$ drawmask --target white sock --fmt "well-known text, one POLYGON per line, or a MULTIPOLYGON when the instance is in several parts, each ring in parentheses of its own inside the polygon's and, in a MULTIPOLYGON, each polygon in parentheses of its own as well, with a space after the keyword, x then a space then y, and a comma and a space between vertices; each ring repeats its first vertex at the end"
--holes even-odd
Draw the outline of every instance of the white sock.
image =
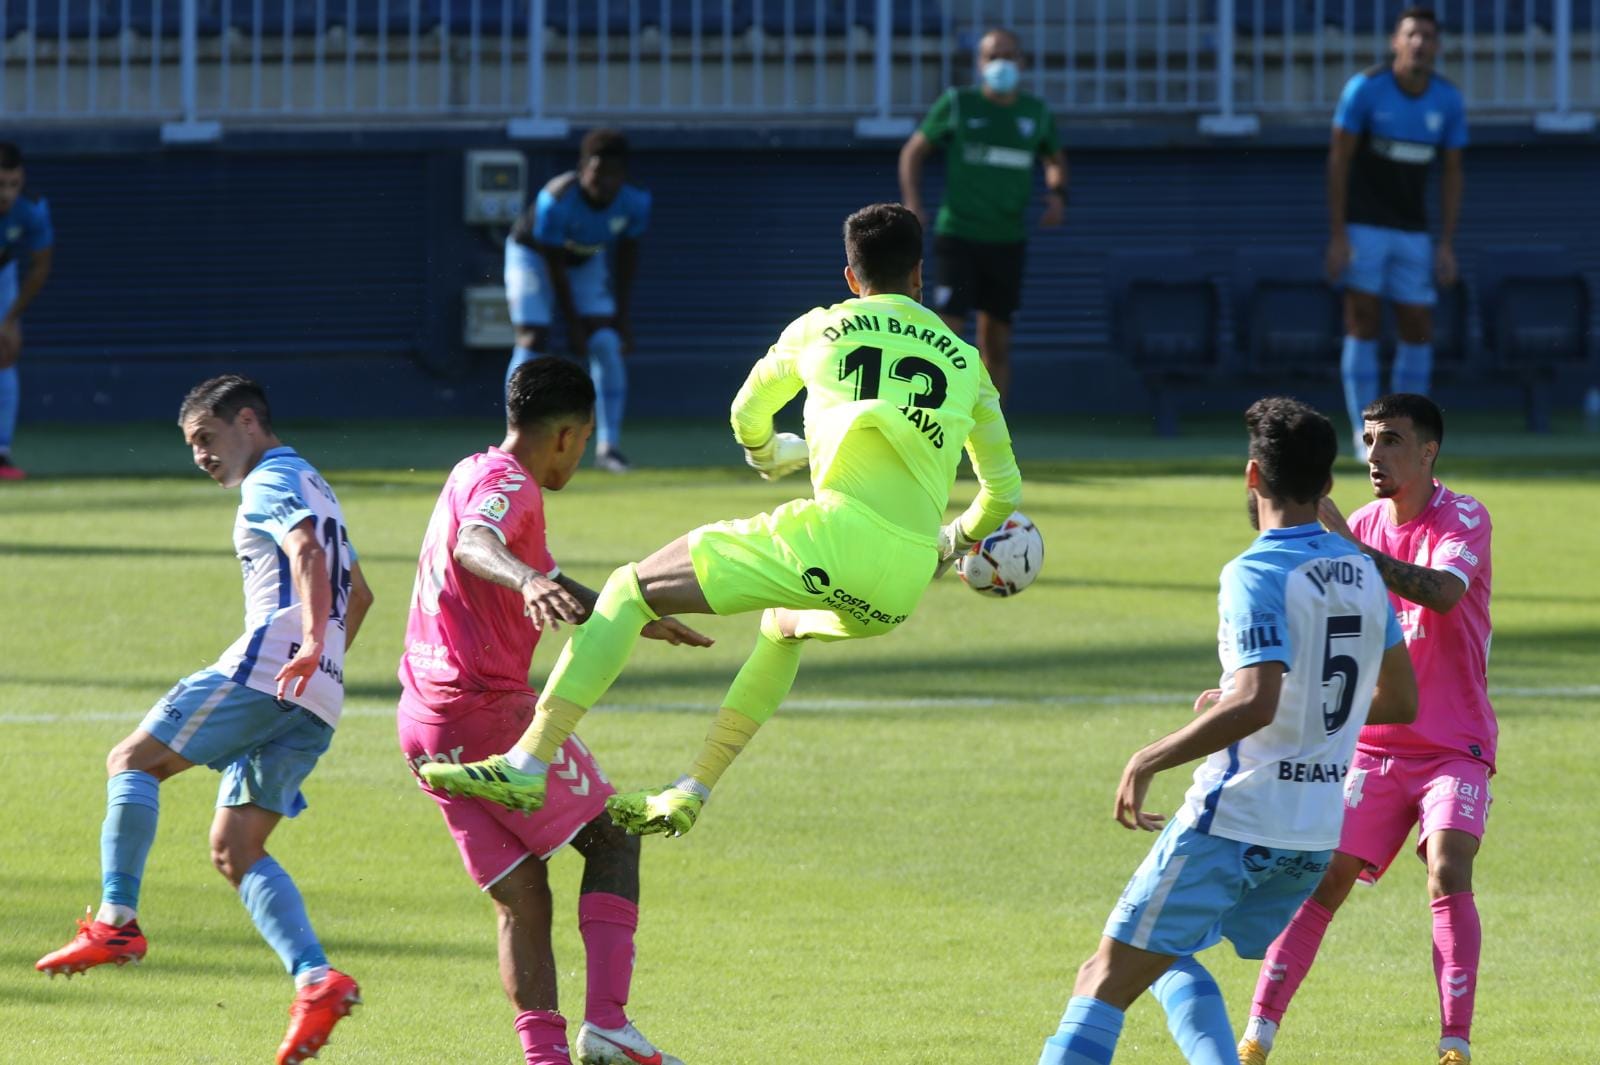
POLYGON ((519 747, 515 747, 505 754, 506 761, 514 768, 524 773, 533 774, 547 774, 549 767, 549 763, 542 761, 519 747))
POLYGON ((322 982, 328 977, 330 969, 326 964, 305 969, 295 975, 294 982, 297 990, 322 982))
POLYGON ((121 927, 136 919, 136 911, 132 908, 123 905, 102 902, 96 916, 96 921, 116 927, 121 927))
POLYGON ((1456 1050, 1470 1058, 1470 1047, 1467 1040, 1455 1037, 1442 1037, 1439 1042, 1439 1051, 1441 1055, 1450 1050, 1456 1050))
POLYGON ((1278 1023, 1265 1018, 1252 1015, 1247 1023, 1243 1037, 1259 1043, 1263 1049, 1271 1051, 1278 1028, 1278 1023))

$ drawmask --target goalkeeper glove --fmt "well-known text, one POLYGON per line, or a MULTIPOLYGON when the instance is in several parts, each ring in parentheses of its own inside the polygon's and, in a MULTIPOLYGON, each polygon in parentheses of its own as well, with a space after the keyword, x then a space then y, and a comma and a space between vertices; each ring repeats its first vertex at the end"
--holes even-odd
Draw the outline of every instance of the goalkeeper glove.
POLYGON ((938 539, 938 561, 934 575, 934 579, 941 577, 953 565, 957 558, 967 553, 978 541, 968 538, 957 519, 941 528, 938 539))
POLYGON ((681 836, 692 828, 711 790, 691 777, 683 777, 674 785, 653 794, 645 791, 610 796, 605 805, 614 823, 632 835, 664 834, 670 837, 681 836))
POLYGON ((775 433, 762 445, 755 447, 745 447, 746 463, 757 470, 764 479, 776 480, 806 467, 809 462, 809 449, 803 438, 791 433, 775 433))

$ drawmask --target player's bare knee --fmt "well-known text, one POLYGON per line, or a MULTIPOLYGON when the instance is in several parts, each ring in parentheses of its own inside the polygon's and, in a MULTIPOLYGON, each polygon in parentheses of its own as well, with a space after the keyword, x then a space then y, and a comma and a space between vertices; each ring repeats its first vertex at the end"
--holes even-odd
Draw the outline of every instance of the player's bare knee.
POLYGON ((229 883, 237 889, 240 885, 245 875, 266 853, 258 847, 248 845, 223 833, 213 832, 210 842, 210 856, 212 864, 229 883))
POLYGON ((1431 899, 1472 891, 1472 860, 1458 855, 1437 855, 1429 862, 1428 883, 1431 899))
POLYGON ((1361 340, 1378 340, 1381 324, 1381 306, 1377 297, 1364 293, 1349 292, 1344 302, 1344 315, 1346 334, 1361 340))
POLYGON ((1400 341, 1409 344, 1429 344, 1432 340, 1431 310, 1426 307, 1397 307, 1395 313, 1396 332, 1400 341))

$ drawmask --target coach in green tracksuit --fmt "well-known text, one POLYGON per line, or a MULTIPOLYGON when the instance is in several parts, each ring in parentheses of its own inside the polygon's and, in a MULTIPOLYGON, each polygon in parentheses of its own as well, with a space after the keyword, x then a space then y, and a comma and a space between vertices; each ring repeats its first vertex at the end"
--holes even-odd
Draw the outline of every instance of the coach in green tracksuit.
POLYGON ((1063 221, 1067 196, 1068 169, 1053 117, 1042 99, 1018 90, 1022 53, 1019 38, 1007 29, 992 29, 980 41, 977 56, 981 84, 946 90, 902 148, 898 162, 902 202, 927 223, 919 189, 923 163, 936 146, 946 149, 946 193, 935 223, 936 282, 930 303, 955 333, 963 332, 969 311, 977 311, 977 344, 989 374, 1003 399, 1010 381, 1009 355, 1012 317, 1019 305, 1026 238, 1025 213, 1032 193, 1034 160, 1043 164, 1047 193, 1040 225, 1053 228, 1063 221))

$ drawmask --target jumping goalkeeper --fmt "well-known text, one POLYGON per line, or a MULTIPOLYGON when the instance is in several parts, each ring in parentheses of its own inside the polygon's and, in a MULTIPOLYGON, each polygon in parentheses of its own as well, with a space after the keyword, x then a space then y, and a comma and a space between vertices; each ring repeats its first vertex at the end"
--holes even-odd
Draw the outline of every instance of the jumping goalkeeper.
MULTIPOLYGON (((930 580, 999 525, 1019 504, 1021 479, 996 391, 976 352, 921 305, 923 233, 914 213, 896 204, 875 204, 855 212, 844 222, 845 280, 856 299, 809 312, 791 324, 754 368, 732 404, 732 426, 751 466, 772 480, 810 465, 815 498, 794 500, 765 515, 701 526, 639 562, 613 571, 589 616, 564 647, 526 733, 510 751, 479 762, 425 764, 420 772, 431 787, 530 811, 543 805, 549 764, 582 717, 617 679, 645 625, 665 614, 763 612, 756 646, 733 682, 690 770, 663 791, 614 795, 607 804, 615 822, 634 833, 687 833, 727 767, 777 709, 796 678, 803 641, 864 638, 886 634, 910 616, 930 580), (981 486, 976 498, 958 519, 940 528, 964 444, 981 486), (804 387, 806 438, 774 433, 773 416, 804 387)), ((552 582, 531 608, 537 625, 579 619, 583 609, 564 589, 552 582)))

